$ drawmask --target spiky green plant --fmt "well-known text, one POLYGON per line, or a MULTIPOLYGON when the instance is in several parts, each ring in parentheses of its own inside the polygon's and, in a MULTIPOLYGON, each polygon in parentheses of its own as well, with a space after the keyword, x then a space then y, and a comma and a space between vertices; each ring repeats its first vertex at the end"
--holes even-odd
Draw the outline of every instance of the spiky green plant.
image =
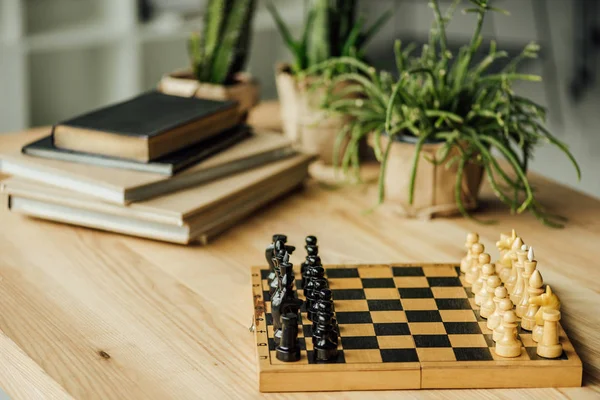
POLYGON ((251 32, 251 25, 257 0, 209 0, 203 19, 203 29, 201 33, 193 33, 188 44, 194 74, 199 81, 208 83, 221 84, 232 83, 236 74, 244 68, 248 56, 251 32))
POLYGON ((363 58, 365 45, 380 29, 392 15, 390 11, 383 14, 367 29, 365 29, 365 18, 356 18, 356 12, 357 0, 311 0, 304 25, 304 29, 300 39, 296 40, 278 12, 272 1, 268 0, 267 6, 274 19, 278 29, 293 57, 292 68, 292 73, 296 74, 308 68, 321 63, 334 57, 339 57, 343 56, 357 58, 363 58))
MULTIPOLYGON (((485 15, 490 11, 502 11, 490 7, 488 0, 468 0, 475 6, 464 11, 476 15, 477 24, 469 44, 461 47, 455 55, 447 48, 446 29, 460 0, 456 0, 443 15, 437 0, 429 0, 435 16, 428 43, 423 46, 420 54, 413 55, 416 46, 410 45, 403 49, 400 40, 395 43, 397 78, 386 72, 379 72, 365 63, 352 58, 344 57, 321 63, 305 72, 319 76, 320 72, 341 65, 354 68, 357 72, 347 72, 327 81, 329 88, 333 88, 338 81, 353 81, 344 91, 328 94, 323 105, 327 110, 353 116, 352 122, 339 133, 337 144, 349 137, 351 141, 340 163, 345 172, 359 169, 358 153, 360 140, 373 132, 376 156, 381 163, 379 186, 379 202, 384 201, 385 189, 383 183, 388 157, 393 140, 388 141, 387 148, 380 148, 379 137, 384 134, 392 138, 403 135, 413 135, 416 140, 410 187, 407 196, 412 205, 418 162, 423 144, 430 140, 443 141, 435 162, 448 166, 457 163, 458 167, 455 188, 455 201, 462 215, 468 216, 461 197, 461 184, 465 167, 469 162, 482 165, 496 196, 514 212, 521 213, 528 210, 547 225, 561 227, 562 217, 549 214, 537 201, 532 187, 527 177, 528 164, 535 146, 542 142, 551 143, 563 151, 573 164, 579 179, 581 173, 577 163, 565 144, 554 137, 544 126, 546 115, 545 108, 531 100, 515 93, 512 88, 515 81, 541 81, 540 76, 517 73, 517 68, 521 61, 537 57, 539 46, 534 43, 528 44, 519 55, 511 59, 506 52, 498 50, 494 41, 490 42, 488 55, 478 62, 473 57, 483 43, 481 31, 485 15), (501 59, 507 59, 500 72, 492 73, 488 70, 501 59), (348 92, 360 94, 360 99, 348 99, 348 92), (493 154, 500 154, 507 162, 500 163, 493 154), (453 156, 452 150, 457 148, 459 155, 453 156)), ((316 84, 322 85, 325 78, 321 78, 316 84)))

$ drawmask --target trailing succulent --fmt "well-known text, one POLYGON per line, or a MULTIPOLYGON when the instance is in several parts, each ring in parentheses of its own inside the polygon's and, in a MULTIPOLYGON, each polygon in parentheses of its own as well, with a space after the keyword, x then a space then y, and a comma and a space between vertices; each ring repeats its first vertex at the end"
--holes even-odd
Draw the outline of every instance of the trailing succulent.
POLYGON ((432 139, 444 142, 433 162, 449 166, 458 164, 455 188, 455 202, 463 215, 468 216, 461 197, 461 184, 465 167, 469 163, 477 163, 482 166, 496 196, 514 212, 519 213, 528 210, 547 225, 559 227, 563 218, 549 213, 536 201, 534 191, 526 175, 534 147, 541 142, 551 143, 563 151, 573 164, 580 179, 579 166, 565 144, 554 137, 545 127, 546 109, 528 98, 517 95, 513 90, 514 81, 541 81, 540 76, 517 73, 517 67, 523 60, 537 57, 539 46, 534 43, 528 44, 519 55, 511 59, 505 51, 498 50, 495 41, 490 42, 487 54, 483 59, 475 59, 476 52, 481 48, 483 40, 481 32, 485 14, 490 11, 504 11, 489 7, 490 0, 469 0, 474 6, 463 11, 476 15, 477 24, 469 44, 460 48, 455 55, 447 46, 446 28, 461 0, 455 0, 443 15, 437 0, 429 0, 435 16, 428 43, 422 46, 420 54, 414 54, 415 47, 412 43, 404 48, 400 40, 395 42, 397 77, 385 71, 378 71, 364 62, 348 57, 329 60, 308 69, 306 73, 322 77, 317 85, 326 84, 331 89, 322 106, 327 110, 352 116, 354 120, 339 133, 334 154, 338 154, 339 145, 348 137, 351 141, 342 159, 336 161, 347 173, 351 167, 358 174, 359 162, 359 143, 367 134, 375 134, 375 153, 382 165, 379 182, 379 202, 384 201, 385 189, 383 183, 387 160, 393 140, 389 140, 386 149, 379 146, 380 135, 396 136, 410 135, 416 138, 415 152, 408 197, 412 205, 417 165, 423 143, 432 139), (350 71, 331 78, 323 77, 321 72, 342 65, 350 71), (332 91, 337 82, 353 82, 342 91, 332 91), (493 155, 500 154, 507 162, 501 164, 493 155), (491 67, 501 65, 500 72, 490 72, 491 67))
MULTIPOLYGON (((267 6, 273 17, 280 33, 286 45, 293 55, 292 73, 297 74, 313 66, 317 65, 334 57, 349 57, 361 59, 364 57, 364 48, 366 44, 388 20, 393 15, 389 11, 380 16, 369 28, 365 29, 365 19, 361 17, 356 17, 357 0, 311 0, 304 25, 304 30, 299 40, 294 39, 288 27, 285 23, 271 0, 268 0, 267 6)), ((337 66, 343 70, 343 65, 337 66)))
POLYGON ((256 5, 256 0, 209 0, 203 19, 203 32, 191 34, 188 47, 195 77, 202 82, 218 84, 229 84, 234 82, 235 75, 245 67, 249 49, 251 33, 251 25, 256 5))

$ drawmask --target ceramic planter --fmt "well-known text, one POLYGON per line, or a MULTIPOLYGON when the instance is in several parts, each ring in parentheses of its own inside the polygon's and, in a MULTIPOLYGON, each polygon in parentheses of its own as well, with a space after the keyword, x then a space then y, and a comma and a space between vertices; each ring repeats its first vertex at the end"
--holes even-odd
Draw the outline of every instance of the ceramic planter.
POLYGON ((186 69, 173 72, 164 76, 159 83, 158 90, 167 94, 190 97, 195 96, 201 98, 220 100, 234 100, 238 102, 240 110, 245 119, 249 111, 259 102, 260 90, 258 82, 246 73, 240 73, 236 75, 236 83, 229 85, 219 85, 199 82, 193 75, 190 69, 186 69))
MULTIPOLYGON (((284 134, 306 151, 318 155, 325 164, 333 164, 334 146, 337 135, 351 117, 332 115, 321 109, 320 105, 325 94, 325 89, 317 89, 311 88, 311 79, 299 80, 291 74, 289 65, 278 65, 276 76, 276 84, 281 107, 281 115, 284 134)), ((343 156, 347 143, 347 141, 340 146, 339 159, 343 156)), ((345 86, 340 84, 340 88, 345 86)))
MULTIPOLYGON (((394 138, 387 163, 386 174, 384 179, 386 203, 392 203, 402 214, 412 217, 429 218, 439 216, 450 216, 459 213, 455 198, 455 186, 458 167, 458 163, 454 163, 449 169, 445 164, 437 165, 428 160, 436 160, 437 151, 444 143, 428 143, 423 145, 417 167, 413 203, 409 205, 409 190, 411 173, 415 150, 415 143, 408 140, 401 141, 394 138)), ((465 166, 461 188, 461 195, 466 209, 473 209, 477 207, 478 196, 483 175, 483 167, 475 163, 469 163, 465 166)), ((384 149, 390 139, 385 136, 381 136, 381 148, 384 149)), ((449 158, 460 152, 455 148, 450 151, 449 158)), ((368 141, 373 145, 375 139, 372 135, 368 141)))

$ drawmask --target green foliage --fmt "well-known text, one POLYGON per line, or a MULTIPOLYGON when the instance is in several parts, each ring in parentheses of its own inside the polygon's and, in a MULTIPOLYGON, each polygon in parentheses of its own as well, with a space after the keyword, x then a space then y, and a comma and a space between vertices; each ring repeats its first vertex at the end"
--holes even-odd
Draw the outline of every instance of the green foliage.
POLYGON ((188 44, 190 57, 195 75, 199 81, 218 84, 227 84, 232 82, 236 73, 240 72, 244 68, 248 53, 251 33, 251 25, 257 0, 210 0, 204 15, 202 32, 192 34, 188 44))
MULTIPOLYGON (((304 30, 299 40, 295 39, 271 0, 268 0, 267 5, 268 9, 272 15, 285 44, 293 55, 292 72, 297 74, 311 67, 322 63, 334 57, 345 57, 362 58, 364 54, 364 48, 366 44, 389 19, 392 15, 391 11, 386 12, 371 26, 363 31, 365 24, 364 18, 355 19, 357 0, 312 0, 305 21, 304 30)), ((343 66, 339 66, 338 71, 343 71, 343 66)))
POLYGON ((339 134, 339 144, 347 136, 351 140, 341 163, 343 171, 357 170, 359 141, 372 132, 376 139, 375 153, 382 165, 379 184, 379 203, 384 200, 383 178, 391 143, 384 149, 379 147, 379 137, 384 134, 390 136, 411 135, 417 138, 409 192, 407 194, 412 204, 417 165, 422 144, 430 139, 444 142, 435 162, 449 166, 457 162, 458 168, 455 195, 457 206, 464 216, 468 216, 461 197, 461 185, 464 168, 469 162, 482 165, 496 196, 514 212, 521 213, 528 210, 544 223, 555 227, 562 226, 560 217, 547 213, 535 199, 534 191, 526 175, 534 147, 541 142, 551 143, 563 151, 573 164, 580 179, 579 166, 565 144, 556 139, 545 127, 546 110, 540 105, 515 93, 512 86, 515 81, 541 81, 539 76, 517 73, 517 67, 522 60, 538 57, 539 46, 534 43, 528 44, 519 55, 509 60, 506 52, 498 50, 494 41, 490 43, 488 53, 481 61, 474 60, 474 55, 482 44, 481 30, 486 12, 499 11, 490 7, 487 0, 469 0, 475 7, 464 11, 475 14, 478 21, 471 41, 453 55, 447 47, 446 28, 460 0, 455 0, 446 13, 442 14, 437 0, 429 0, 435 16, 428 44, 423 46, 420 54, 416 54, 414 45, 403 46, 399 40, 395 44, 397 78, 384 71, 379 72, 365 63, 349 57, 333 59, 308 69, 307 73, 321 76, 317 85, 329 84, 330 92, 323 104, 327 110, 352 116, 354 121, 339 134), (322 76, 321 72, 341 66, 352 69, 331 79, 322 76), (499 73, 490 73, 489 68, 501 59, 505 59, 506 64, 499 73), (352 82, 343 92, 333 93, 332 89, 341 81, 352 82), (506 162, 499 163, 493 153, 502 155, 506 162), (359 99, 348 99, 349 92, 358 95, 359 99), (450 156, 453 149, 458 149, 459 156, 450 156))

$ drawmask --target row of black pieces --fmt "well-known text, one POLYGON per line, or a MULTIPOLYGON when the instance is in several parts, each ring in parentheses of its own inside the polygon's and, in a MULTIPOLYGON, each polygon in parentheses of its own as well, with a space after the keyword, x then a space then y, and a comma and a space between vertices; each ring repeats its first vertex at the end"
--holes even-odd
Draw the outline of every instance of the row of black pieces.
MULTIPOLYGON (((328 283, 324 276, 324 270, 318 255, 317 239, 313 236, 307 236, 305 248, 307 252, 307 257, 301 268, 304 294, 307 300, 305 307, 307 309, 308 317, 313 323, 313 342, 315 358, 319 361, 327 361, 337 357, 338 337, 338 329, 333 314, 333 303, 331 299, 331 292, 328 288, 328 283)), ((300 357, 300 347, 298 341, 298 313, 293 307, 287 309, 287 313, 281 315, 278 321, 274 321, 274 340, 277 345, 276 350, 276 357, 280 360, 286 362, 297 361, 300 357)), ((279 269, 281 254, 285 253, 287 258, 296 248, 286 245, 287 239, 285 235, 277 234, 273 236, 273 243, 267 247, 265 255, 271 268, 271 272, 268 277, 270 297, 273 299, 273 295, 282 284, 281 270, 279 269)), ((291 264, 287 263, 289 274, 290 280, 294 280, 291 264)), ((290 287, 292 283, 285 276, 283 283, 286 287, 290 287)), ((297 304, 301 304, 294 292, 297 304)), ((272 301, 272 312, 274 307, 272 301)))
POLYGON ((297 298, 297 294, 294 288, 294 279, 293 266, 289 261, 289 255, 295 250, 294 246, 287 245, 287 235, 275 234, 272 238, 272 243, 266 248, 265 256, 270 268, 268 279, 274 334, 273 340, 277 344, 276 357, 280 360, 286 362, 296 361, 300 359, 300 347, 298 343, 298 313, 303 302, 297 298))
POLYGON ((307 318, 313 323, 312 332, 312 337, 315 359, 318 361, 329 361, 337 358, 338 352, 338 334, 339 330, 334 315, 334 309, 332 295, 318 252, 317 238, 314 236, 307 236, 305 240, 306 260, 301 265, 302 280, 298 283, 298 289, 301 289, 306 299, 306 304, 307 318))

